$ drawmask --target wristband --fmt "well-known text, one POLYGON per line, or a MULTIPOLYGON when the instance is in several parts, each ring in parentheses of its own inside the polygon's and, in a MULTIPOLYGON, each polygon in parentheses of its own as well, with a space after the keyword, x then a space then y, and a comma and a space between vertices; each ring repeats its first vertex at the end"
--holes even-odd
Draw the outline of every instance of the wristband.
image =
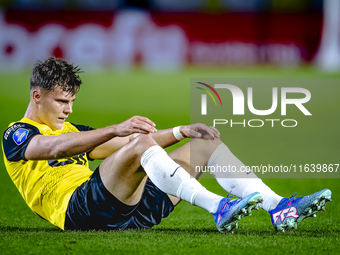
POLYGON ((184 139, 186 138, 184 137, 183 136, 180 131, 180 127, 182 126, 176 126, 178 127, 174 127, 173 130, 173 134, 175 138, 179 141, 183 140, 184 139))

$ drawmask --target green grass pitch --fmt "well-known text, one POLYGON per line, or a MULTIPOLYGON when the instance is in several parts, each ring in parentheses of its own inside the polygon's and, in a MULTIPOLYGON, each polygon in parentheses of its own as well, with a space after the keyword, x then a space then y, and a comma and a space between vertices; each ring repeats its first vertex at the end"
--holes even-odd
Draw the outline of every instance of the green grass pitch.
MULTIPOLYGON (((4 164, 0 164, 0 254, 190 254, 336 254, 340 252, 339 238, 340 224, 340 187, 338 179, 263 179, 272 189, 283 196, 289 196, 297 191, 299 196, 308 195, 324 188, 332 189, 333 202, 327 204, 325 212, 318 213, 317 218, 308 218, 300 224, 297 230, 286 233, 277 233, 272 226, 268 213, 262 210, 253 212, 252 216, 241 220, 234 234, 223 235, 218 232, 211 215, 203 210, 182 202, 175 208, 174 212, 159 225, 149 230, 137 231, 91 232, 64 232, 36 216, 27 206, 7 174, 4 164)), ((205 77, 331 77, 340 77, 340 74, 330 75, 319 73, 309 66, 293 70, 284 70, 272 67, 247 67, 242 69, 230 68, 213 68, 189 68, 181 72, 169 73, 154 73, 137 70, 126 73, 119 73, 109 70, 98 73, 86 73, 82 75, 84 84, 74 104, 73 113, 68 120, 78 124, 83 124, 95 127, 101 127, 121 122, 134 115, 147 116, 157 124, 156 128, 161 129, 189 123, 189 90, 190 78, 205 77)), ((9 123, 21 119, 29 101, 29 72, 0 74, 1 91, 0 96, 1 118, 0 127, 3 132, 9 123)), ((212 191, 224 196, 228 194, 220 188, 214 179, 205 178, 200 180, 202 184, 212 191)), ((90 164, 93 170, 101 162, 90 164)))

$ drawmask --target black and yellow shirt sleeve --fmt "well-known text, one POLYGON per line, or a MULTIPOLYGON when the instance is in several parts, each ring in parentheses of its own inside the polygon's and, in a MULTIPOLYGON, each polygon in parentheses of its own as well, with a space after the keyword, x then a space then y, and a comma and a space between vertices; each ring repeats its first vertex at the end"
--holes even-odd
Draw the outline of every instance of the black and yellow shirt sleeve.
POLYGON ((8 161, 13 161, 26 160, 24 156, 25 151, 31 139, 36 135, 41 135, 39 129, 32 125, 25 123, 16 123, 10 127, 4 132, 3 137, 3 147, 4 153, 8 161))

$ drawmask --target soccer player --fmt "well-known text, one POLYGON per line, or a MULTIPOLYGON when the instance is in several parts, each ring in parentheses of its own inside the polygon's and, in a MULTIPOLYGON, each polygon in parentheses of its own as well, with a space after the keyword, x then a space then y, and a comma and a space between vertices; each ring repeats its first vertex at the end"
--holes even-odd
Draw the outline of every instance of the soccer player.
MULTIPOLYGON (((97 129, 66 122, 66 118, 72 113, 72 106, 81 84, 79 75, 80 69, 60 59, 50 58, 42 62, 38 62, 32 72, 30 80, 30 101, 24 117, 19 121, 11 123, 3 135, 4 160, 8 173, 26 202, 35 214, 64 230, 105 230, 150 228, 160 222, 162 218, 167 217, 179 200, 184 200, 213 214, 218 229, 222 232, 231 232, 237 225, 239 220, 250 213, 259 206, 270 213, 274 227, 279 230, 295 228, 301 220, 324 209, 325 203, 331 199, 331 191, 326 189, 307 197, 294 198, 283 198, 275 193, 251 172, 236 177, 231 174, 224 176, 214 176, 219 184, 226 190, 241 198, 238 199, 224 198, 207 190, 194 178, 190 177, 190 165, 214 167, 231 164, 239 167, 243 165, 220 140, 218 130, 200 123, 163 130, 156 130, 154 122, 145 117, 135 116, 119 124, 97 129), (168 154, 162 149, 186 138, 192 140, 168 154), (93 173, 89 168, 88 160, 105 159, 93 173)), ((200 173, 196 173, 194 177, 198 178, 200 173)))

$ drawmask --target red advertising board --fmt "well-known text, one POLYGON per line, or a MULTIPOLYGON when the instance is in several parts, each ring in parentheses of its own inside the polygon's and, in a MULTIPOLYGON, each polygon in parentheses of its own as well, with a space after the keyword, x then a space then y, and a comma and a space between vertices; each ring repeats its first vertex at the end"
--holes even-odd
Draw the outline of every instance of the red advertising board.
POLYGON ((128 68, 135 64, 137 58, 146 68, 157 69, 174 69, 188 64, 199 65, 245 65, 266 63, 284 65, 298 65, 303 62, 312 60, 319 44, 322 26, 322 13, 296 13, 292 14, 268 13, 227 13, 215 14, 193 13, 167 13, 161 12, 151 13, 135 10, 125 10, 123 11, 100 11, 96 12, 64 11, 36 12, 18 11, 8 11, 0 15, 0 45, 2 49, 0 57, 0 68, 5 70, 22 68, 29 65, 39 58, 43 58, 53 55, 93 68, 99 68, 104 65, 113 65, 123 68, 128 68))

